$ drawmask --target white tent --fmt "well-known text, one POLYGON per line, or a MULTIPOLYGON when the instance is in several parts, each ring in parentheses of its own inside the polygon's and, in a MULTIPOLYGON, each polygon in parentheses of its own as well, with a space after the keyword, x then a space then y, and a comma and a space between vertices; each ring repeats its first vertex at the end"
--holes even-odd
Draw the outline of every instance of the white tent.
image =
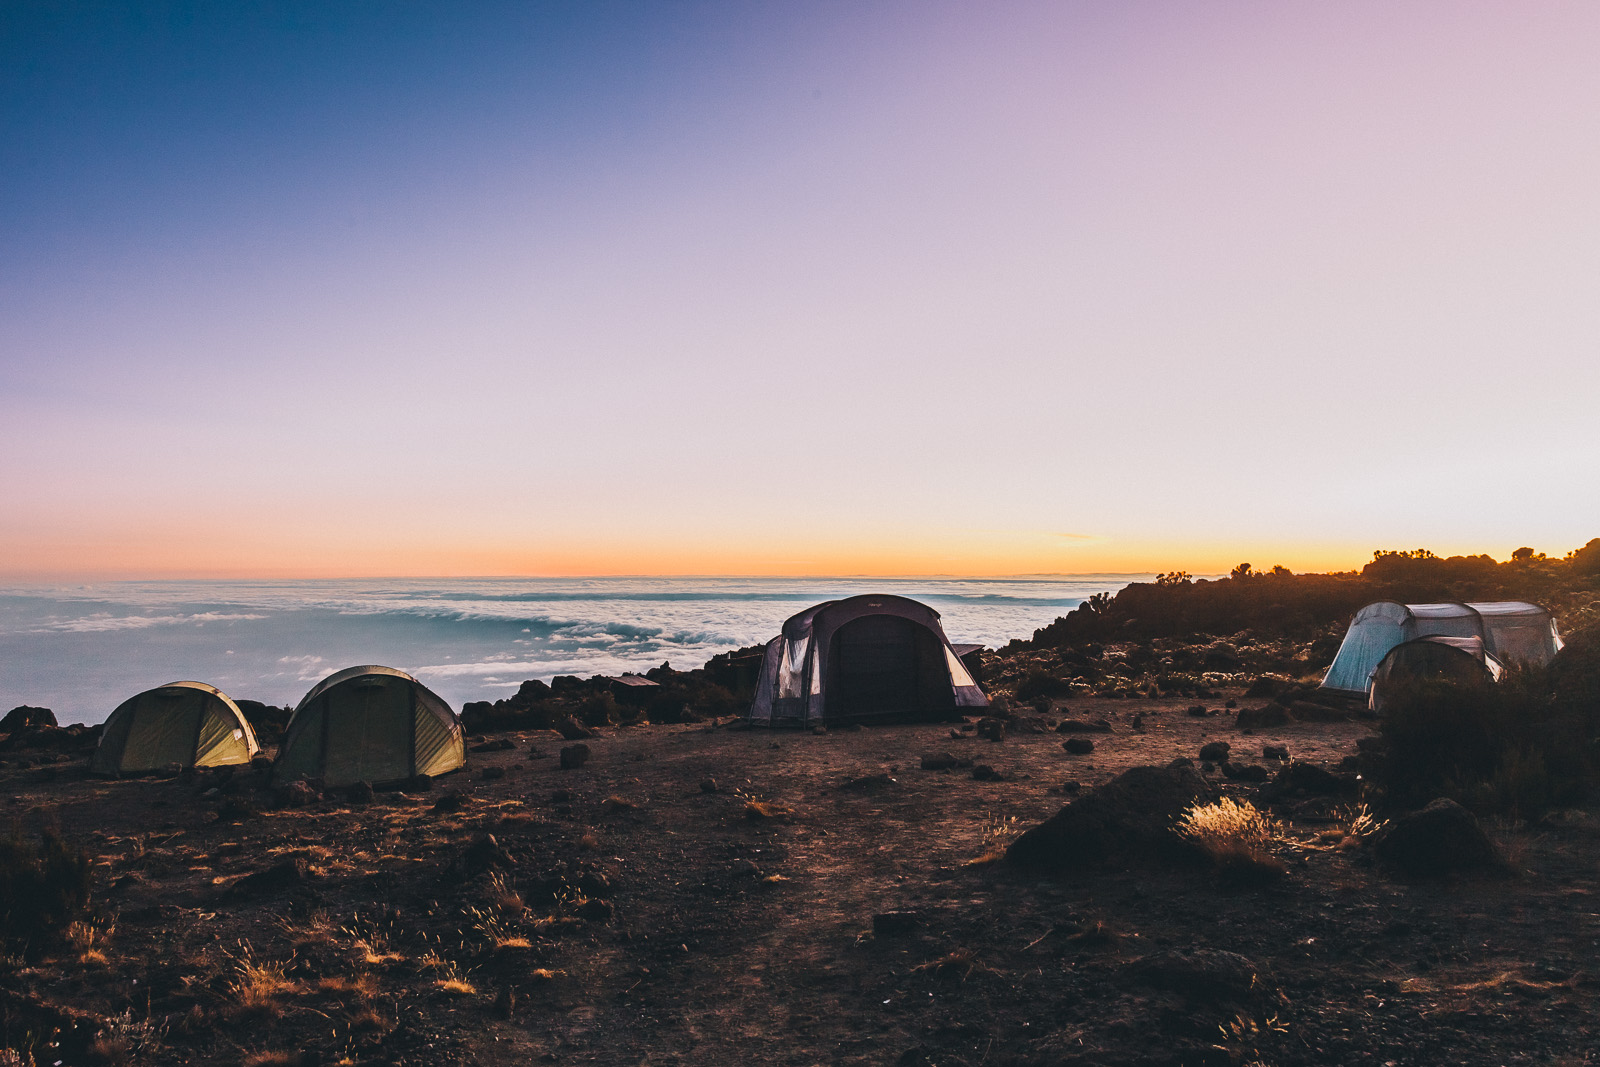
POLYGON ((1365 606, 1354 617, 1339 650, 1321 685, 1327 688, 1365 695, 1379 662, 1397 645, 1424 637, 1478 638, 1484 652, 1503 664, 1517 662, 1541 665, 1550 661, 1563 644, 1554 620, 1544 608, 1525 602, 1444 603, 1407 605, 1383 601, 1365 606))
POLYGON ((986 707, 989 703, 943 632, 937 611, 916 601, 895 595, 869 594, 820 604, 786 620, 781 634, 769 643, 750 714, 752 722, 813 724, 870 719, 940 718, 955 714, 957 708, 986 707))

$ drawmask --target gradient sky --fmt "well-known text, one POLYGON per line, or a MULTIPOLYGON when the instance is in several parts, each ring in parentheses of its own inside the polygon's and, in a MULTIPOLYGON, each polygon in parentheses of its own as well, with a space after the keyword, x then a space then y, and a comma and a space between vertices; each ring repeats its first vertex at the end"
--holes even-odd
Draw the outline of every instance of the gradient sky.
POLYGON ((654 3, 9 4, 0 16, 0 575, 63 576, 661 573, 998 573, 1358 566, 1377 548, 1566 553, 1600 530, 1600 4, 1582 3, 654 3))

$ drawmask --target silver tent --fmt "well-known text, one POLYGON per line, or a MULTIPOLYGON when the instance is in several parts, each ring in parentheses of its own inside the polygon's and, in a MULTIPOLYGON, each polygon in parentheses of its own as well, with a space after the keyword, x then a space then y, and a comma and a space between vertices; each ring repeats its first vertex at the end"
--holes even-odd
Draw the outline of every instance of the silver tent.
POLYGON ((923 719, 953 716, 958 708, 986 708, 989 702, 944 635, 938 612, 916 601, 895 595, 867 594, 817 605, 786 620, 780 635, 769 642, 749 716, 753 722, 765 724, 812 724, 879 719, 923 719))
POLYGON ((1399 644, 1427 636, 1478 638, 1485 652, 1503 664, 1518 662, 1539 665, 1547 663, 1564 646, 1555 622, 1546 609, 1527 602, 1494 602, 1410 604, 1381 601, 1364 607, 1355 616, 1321 686, 1353 693, 1366 693, 1375 670, 1389 651, 1399 644))

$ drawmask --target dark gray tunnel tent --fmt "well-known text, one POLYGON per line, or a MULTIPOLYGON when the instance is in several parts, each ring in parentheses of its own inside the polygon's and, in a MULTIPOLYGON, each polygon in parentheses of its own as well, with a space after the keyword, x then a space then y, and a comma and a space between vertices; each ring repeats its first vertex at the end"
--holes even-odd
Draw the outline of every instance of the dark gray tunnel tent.
POLYGON ((916 601, 895 595, 867 594, 817 605, 786 620, 781 633, 768 644, 750 713, 751 722, 764 724, 811 725, 868 720, 936 719, 954 716, 959 708, 982 708, 989 703, 943 632, 938 612, 916 601))
POLYGON ((1404 642, 1389 650, 1373 672, 1369 690, 1369 709, 1381 714, 1396 692, 1408 686, 1427 681, 1446 681, 1467 685, 1486 685, 1498 680, 1504 669, 1502 663, 1485 649, 1484 642, 1476 636, 1458 637, 1433 635, 1404 642))
POLYGON ((421 774, 438 775, 461 768, 465 763, 463 733, 453 710, 439 697, 407 673, 380 665, 350 667, 321 680, 299 703, 289 721, 273 774, 277 780, 320 779, 326 786, 396 782, 421 774))
POLYGON ((231 699, 211 685, 193 681, 178 681, 137 694, 118 706, 109 717, 91 762, 91 772, 108 775, 133 774, 163 769, 173 764, 185 767, 214 767, 249 763, 259 748, 249 723, 231 699))

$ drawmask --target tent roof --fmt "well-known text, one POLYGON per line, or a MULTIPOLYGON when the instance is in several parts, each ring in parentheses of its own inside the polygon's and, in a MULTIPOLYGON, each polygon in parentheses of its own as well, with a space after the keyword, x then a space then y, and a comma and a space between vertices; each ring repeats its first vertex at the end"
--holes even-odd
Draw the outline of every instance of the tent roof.
POLYGON ((362 665, 343 669, 321 680, 305 695, 296 707, 296 712, 329 689, 358 677, 374 675, 396 677, 426 689, 416 678, 401 670, 381 665, 362 665))
POLYGON ((820 620, 838 624, 856 617, 875 614, 893 614, 917 620, 930 627, 937 627, 940 616, 936 610, 918 601, 892 594, 861 594, 852 597, 824 602, 792 616, 783 624, 782 632, 785 637, 798 638, 816 627, 820 620))

